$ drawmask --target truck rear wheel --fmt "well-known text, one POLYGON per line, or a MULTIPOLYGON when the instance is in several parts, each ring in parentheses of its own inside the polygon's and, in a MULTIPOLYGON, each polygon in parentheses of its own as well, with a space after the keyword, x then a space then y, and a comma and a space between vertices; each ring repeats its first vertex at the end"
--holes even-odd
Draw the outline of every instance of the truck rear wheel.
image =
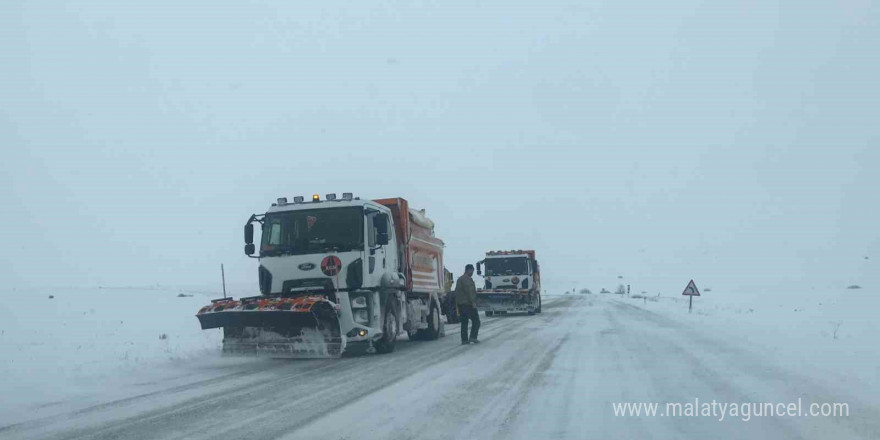
POLYGON ((439 338, 440 334, 440 316, 439 309, 432 303, 428 317, 428 329, 420 330, 416 333, 417 338, 428 340, 435 340, 439 338))
POLYGON ((490 311, 485 311, 485 316, 488 317, 492 317, 494 314, 494 312, 490 311))
POLYGON ((540 314, 542 311, 542 299, 540 295, 538 297, 538 306, 536 312, 536 313, 540 314))
POLYGON ((385 316, 383 327, 383 334, 381 338, 373 343, 377 353, 389 353, 394 351, 395 347, 397 327, 397 316, 390 300, 388 306, 386 307, 385 316))

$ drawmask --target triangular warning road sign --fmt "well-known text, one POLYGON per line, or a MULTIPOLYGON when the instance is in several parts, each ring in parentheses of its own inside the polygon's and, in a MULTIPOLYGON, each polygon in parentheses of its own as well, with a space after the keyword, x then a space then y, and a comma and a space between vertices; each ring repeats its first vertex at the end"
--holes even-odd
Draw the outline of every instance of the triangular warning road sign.
POLYGON ((698 289, 693 280, 691 280, 683 292, 682 295, 687 296, 700 296, 699 290, 698 289))

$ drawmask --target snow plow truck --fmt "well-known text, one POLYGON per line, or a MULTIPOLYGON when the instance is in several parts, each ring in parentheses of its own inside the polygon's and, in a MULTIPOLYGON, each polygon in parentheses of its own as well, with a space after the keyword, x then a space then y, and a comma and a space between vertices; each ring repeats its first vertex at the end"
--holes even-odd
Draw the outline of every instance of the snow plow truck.
POLYGON ((444 295, 443 242, 434 235, 434 223, 425 216, 425 211, 411 209, 404 198, 364 200, 344 192, 341 198, 329 193, 323 201, 317 194, 308 200, 298 195, 290 204, 286 198, 279 198, 265 214, 251 215, 244 227, 245 254, 259 260, 258 275, 260 295, 238 299, 222 298, 200 309, 196 315, 203 329, 223 328, 223 353, 254 353, 282 357, 338 357, 347 352, 392 353, 398 334, 406 332, 410 339, 434 340, 445 333, 440 317, 444 295), (261 240, 254 244, 254 222, 261 226, 261 240))
POLYGON ((517 312, 527 312, 530 316, 541 312, 541 291, 539 266, 534 250, 512 250, 508 251, 491 251, 486 253, 485 259, 477 262, 477 275, 484 275, 484 289, 477 289, 476 297, 478 310, 483 310, 486 316, 517 312))

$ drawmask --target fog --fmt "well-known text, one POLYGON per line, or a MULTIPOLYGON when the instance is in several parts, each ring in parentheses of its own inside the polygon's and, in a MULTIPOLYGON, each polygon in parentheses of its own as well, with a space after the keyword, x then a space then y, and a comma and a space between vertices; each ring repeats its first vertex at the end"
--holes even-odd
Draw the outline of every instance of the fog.
POLYGON ((611 288, 620 280, 651 291, 678 294, 690 278, 717 289, 790 283, 806 287, 878 283, 880 244, 878 199, 880 68, 880 14, 875 1, 807 2, 800 1, 542 2, 341 2, 190 2, 10 1, 0 3, 0 155, 0 242, 0 279, 6 287, 62 286, 219 285, 219 265, 224 263, 230 284, 256 287, 256 262, 243 255, 242 226, 250 214, 264 212, 277 197, 350 191, 363 198, 403 197, 429 214, 446 246, 446 266, 456 273, 491 249, 536 248, 547 289, 557 293, 574 287, 611 288))

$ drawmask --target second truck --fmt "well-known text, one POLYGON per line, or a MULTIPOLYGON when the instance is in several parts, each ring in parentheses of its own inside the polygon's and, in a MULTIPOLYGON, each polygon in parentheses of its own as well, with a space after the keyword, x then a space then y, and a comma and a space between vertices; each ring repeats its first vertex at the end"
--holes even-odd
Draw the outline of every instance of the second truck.
POLYGON ((526 312, 530 315, 541 313, 541 296, 540 269, 534 250, 512 250, 508 251, 493 251, 487 252, 485 258, 477 263, 477 275, 484 275, 484 289, 477 289, 477 309, 485 312, 486 316, 492 316, 501 313, 526 312))

